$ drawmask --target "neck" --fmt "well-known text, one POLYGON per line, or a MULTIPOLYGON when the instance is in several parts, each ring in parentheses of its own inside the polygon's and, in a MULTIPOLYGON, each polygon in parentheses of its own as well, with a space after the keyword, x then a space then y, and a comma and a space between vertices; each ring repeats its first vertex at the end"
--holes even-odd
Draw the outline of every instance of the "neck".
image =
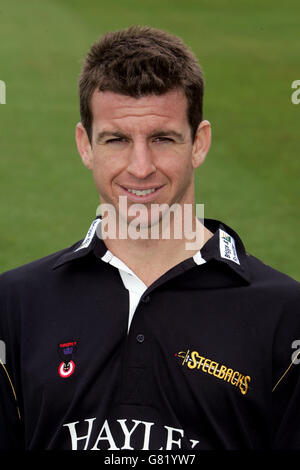
POLYGON ((149 237, 137 239, 128 238, 124 239, 118 238, 104 238, 104 242, 106 246, 111 252, 125 263, 146 285, 150 285, 154 280, 179 263, 191 257, 199 251, 206 242, 213 234, 194 216, 192 222, 191 227, 181 232, 182 236, 177 239, 174 230, 174 225, 170 224, 169 238, 163 238, 161 231, 159 238, 154 239, 149 237))

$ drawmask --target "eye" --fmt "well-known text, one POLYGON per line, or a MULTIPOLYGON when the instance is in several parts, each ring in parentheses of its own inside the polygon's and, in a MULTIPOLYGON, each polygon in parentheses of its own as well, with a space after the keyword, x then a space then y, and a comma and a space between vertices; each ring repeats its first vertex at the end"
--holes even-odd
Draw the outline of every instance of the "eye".
POLYGON ((167 143, 170 142, 174 142, 173 139, 163 136, 159 136, 155 138, 154 141, 157 142, 167 143))
POLYGON ((126 142, 126 139, 124 138, 111 138, 113 139, 109 139, 104 142, 107 144, 122 143, 126 142))

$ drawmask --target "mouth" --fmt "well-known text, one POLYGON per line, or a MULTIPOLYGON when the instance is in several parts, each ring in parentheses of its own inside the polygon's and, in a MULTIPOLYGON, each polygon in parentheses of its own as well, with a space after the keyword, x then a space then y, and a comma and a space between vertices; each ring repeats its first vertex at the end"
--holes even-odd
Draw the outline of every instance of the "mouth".
POLYGON ((122 193, 123 194, 128 196, 128 199, 134 202, 148 202, 155 198, 159 192, 160 192, 163 187, 163 186, 144 188, 132 188, 121 186, 120 186, 122 193))

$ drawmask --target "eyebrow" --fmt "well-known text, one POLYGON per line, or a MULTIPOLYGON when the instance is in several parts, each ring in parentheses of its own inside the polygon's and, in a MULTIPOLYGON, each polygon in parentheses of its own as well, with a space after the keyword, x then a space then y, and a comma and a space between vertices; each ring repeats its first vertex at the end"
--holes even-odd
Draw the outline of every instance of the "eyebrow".
MULTIPOLYGON (((177 139, 181 142, 183 142, 184 138, 182 134, 177 132, 173 130, 159 129, 157 129, 152 132, 149 136, 149 138, 160 137, 166 137, 168 136, 173 137, 177 139)), ((117 131, 103 131, 98 133, 96 139, 96 143, 101 143, 104 139, 108 137, 125 138, 129 138, 129 136, 121 132, 117 131)))

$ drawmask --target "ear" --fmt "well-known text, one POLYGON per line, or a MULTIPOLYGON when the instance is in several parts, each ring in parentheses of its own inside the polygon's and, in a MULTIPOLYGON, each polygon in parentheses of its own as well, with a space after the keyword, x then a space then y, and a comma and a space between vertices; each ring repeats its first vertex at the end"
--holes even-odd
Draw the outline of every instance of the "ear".
POLYGON ((76 126, 76 142, 78 151, 81 157, 83 163, 88 169, 92 170, 93 168, 93 155, 91 146, 86 130, 80 121, 76 126))
POLYGON ((197 168, 203 163, 208 152, 211 144, 211 126, 208 120, 202 120, 199 125, 195 137, 192 150, 192 163, 194 168, 197 168))

